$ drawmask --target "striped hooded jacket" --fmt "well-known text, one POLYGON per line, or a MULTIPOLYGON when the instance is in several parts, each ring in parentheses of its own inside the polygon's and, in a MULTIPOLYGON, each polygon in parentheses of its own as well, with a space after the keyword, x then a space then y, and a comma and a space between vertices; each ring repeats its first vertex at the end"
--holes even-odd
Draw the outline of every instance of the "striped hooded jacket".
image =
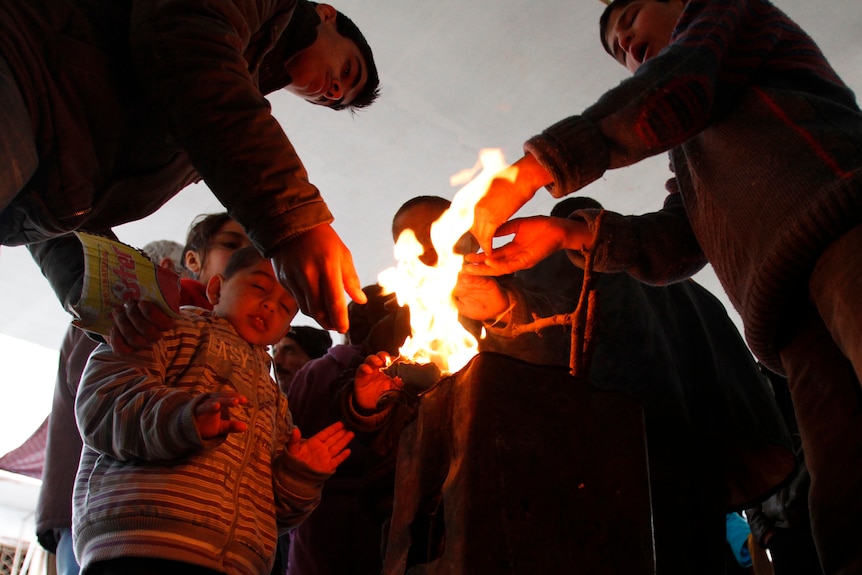
POLYGON ((246 575, 269 573, 278 534, 300 523, 318 504, 323 482, 330 475, 317 472, 285 453, 285 442, 293 426, 286 399, 270 376, 270 357, 265 348, 253 346, 241 339, 227 321, 198 308, 182 308, 182 317, 155 347, 127 356, 116 355, 107 344, 99 346, 87 364, 76 399, 76 415, 84 443, 73 499, 73 529, 76 554, 83 569, 93 562, 122 557, 150 557, 190 563, 231 574, 246 575), (232 409, 232 416, 248 424, 248 431, 213 440, 201 440, 193 420, 194 407, 207 391, 234 390, 249 397, 249 404, 232 409))

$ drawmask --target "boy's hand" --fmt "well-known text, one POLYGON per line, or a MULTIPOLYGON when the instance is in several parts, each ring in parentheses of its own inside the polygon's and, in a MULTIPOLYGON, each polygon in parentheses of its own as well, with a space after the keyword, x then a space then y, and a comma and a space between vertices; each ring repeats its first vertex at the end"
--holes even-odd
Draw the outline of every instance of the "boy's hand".
POLYGON ((362 290, 350 252, 329 224, 317 225, 297 236, 281 246, 272 258, 273 267, 278 279, 294 296, 303 312, 313 318, 323 327, 345 333, 349 325, 344 291, 355 301, 362 305, 368 300, 362 290))
POLYGON ((385 374, 381 370, 391 364, 391 357, 387 352, 383 351, 367 356, 364 363, 357 369, 354 380, 354 404, 364 410, 371 411, 376 410, 378 401, 381 395, 389 391, 403 388, 403 382, 399 377, 392 378, 385 374))
POLYGON ((498 173, 491 182, 486 193, 477 203, 474 209, 474 219, 471 231, 485 254, 491 254, 493 238, 499 227, 533 197, 538 189, 552 182, 551 177, 531 154, 526 154, 521 159, 498 173))
POLYGON ((124 355, 132 353, 137 350, 148 348, 160 340, 163 336, 163 332, 174 326, 174 319, 156 306, 149 302, 127 301, 124 306, 115 308, 113 314, 114 325, 111 330, 108 342, 115 353, 124 355))
POLYGON ((496 236, 515 235, 511 242, 498 248, 491 254, 469 254, 464 258, 467 263, 462 270, 466 274, 499 276, 532 267, 556 251, 563 249, 588 250, 592 243, 592 237, 585 222, 544 216, 536 216, 512 220, 504 224, 497 232, 496 236))
POLYGON ((498 318, 508 310, 510 303, 508 294, 495 278, 464 274, 458 276, 456 284, 453 290, 452 295, 459 313, 468 318, 480 321, 484 321, 498 318))
POLYGON ((231 433, 247 431, 247 424, 230 418, 230 409, 239 405, 245 405, 248 401, 247 397, 233 391, 207 393, 204 399, 195 406, 194 414, 195 424, 202 439, 210 439, 231 433))
POLYGON ((347 446, 353 439, 354 433, 346 430, 342 422, 336 422, 308 439, 302 439, 299 427, 293 427, 287 446, 287 452, 296 459, 303 462, 316 471, 324 473, 333 473, 336 469, 351 453, 347 446))

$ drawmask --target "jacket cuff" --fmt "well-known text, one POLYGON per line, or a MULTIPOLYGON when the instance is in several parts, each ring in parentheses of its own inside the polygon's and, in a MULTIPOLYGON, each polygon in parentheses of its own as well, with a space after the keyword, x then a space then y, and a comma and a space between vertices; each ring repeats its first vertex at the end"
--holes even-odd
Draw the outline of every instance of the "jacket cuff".
POLYGON ((307 203, 296 206, 278 216, 257 223, 247 229, 250 240, 261 253, 267 258, 272 257, 281 245, 316 226, 333 223, 334 219, 326 204, 321 198, 307 203))
POLYGON ((551 195, 557 198, 563 197, 583 187, 601 177, 608 167, 610 154, 604 137, 596 125, 581 116, 572 116, 553 125, 529 140, 524 145, 524 150, 534 156, 553 178, 553 183, 546 187, 551 195))

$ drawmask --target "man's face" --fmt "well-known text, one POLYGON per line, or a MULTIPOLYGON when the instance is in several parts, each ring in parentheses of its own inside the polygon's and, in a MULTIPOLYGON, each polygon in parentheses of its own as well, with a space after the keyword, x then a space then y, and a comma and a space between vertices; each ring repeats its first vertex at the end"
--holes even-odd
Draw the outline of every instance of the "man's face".
POLYGON ((622 64, 633 73, 645 62, 656 55, 669 44, 672 33, 683 11, 685 0, 670 0, 666 3, 655 0, 635 0, 634 2, 611 12, 605 33, 605 39, 615 59, 622 64))
POLYGON ((363 89, 367 80, 367 65, 356 44, 338 32, 335 24, 336 10, 330 6, 320 3, 316 8, 322 21, 318 28, 318 37, 312 45, 297 54, 287 62, 286 69, 293 81, 284 89, 312 103, 325 106, 342 105, 349 105, 363 89))
POLYGON ((274 344, 288 331, 291 322, 298 310, 298 304, 291 294, 276 280, 270 261, 265 260, 256 265, 239 271, 225 281, 222 275, 213 276, 207 286, 207 294, 214 303, 215 314, 229 321, 240 336, 249 343, 262 346, 274 344))
POLYGON ((286 393, 293 378, 299 369, 311 360, 307 353, 301 348, 295 340, 285 335, 279 342, 275 344, 273 351, 273 359, 276 379, 282 391, 286 393))

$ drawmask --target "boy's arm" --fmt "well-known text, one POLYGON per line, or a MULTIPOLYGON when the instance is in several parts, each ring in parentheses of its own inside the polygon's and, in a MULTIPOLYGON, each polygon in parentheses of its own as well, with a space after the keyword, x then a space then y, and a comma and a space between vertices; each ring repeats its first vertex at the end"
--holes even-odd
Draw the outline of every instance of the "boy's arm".
MULTIPOLYGON (((636 216, 624 216, 617 213, 605 211, 602 217, 593 264, 594 269, 599 272, 618 273, 627 273, 640 281, 652 285, 665 285, 689 278, 704 267, 707 261, 691 228, 679 193, 672 193, 667 197, 664 207, 658 212, 636 216)), ((590 235, 594 235, 597 218, 601 210, 580 210, 570 215, 569 219, 584 221, 589 229, 590 235)), ((570 260, 581 268, 585 265, 584 252, 579 250, 567 250, 570 260)))
POLYGON ((768 58, 785 58, 788 65, 800 66, 787 54, 774 54, 773 50, 784 32, 777 26, 783 22, 773 8, 758 0, 689 0, 670 46, 641 66, 633 76, 605 94, 581 115, 568 118, 552 126, 525 144, 525 149, 537 158, 553 178, 554 183, 547 188, 558 198, 580 189, 600 177, 608 169, 630 165, 684 143, 729 109, 762 70, 762 65, 768 58), (752 27, 750 19, 759 16, 765 19, 752 27))
MULTIPOLYGON (((178 347, 178 338, 170 331, 163 340, 151 348, 126 356, 116 355, 106 343, 101 345, 92 354, 82 377, 75 403, 76 418, 81 436, 88 447, 119 460, 141 459, 149 461, 165 461, 175 459, 204 446, 196 427, 194 417, 194 407, 203 395, 194 396, 185 389, 166 387, 166 367, 170 356, 178 347)), ((186 341, 187 346, 192 346, 194 341, 186 341)))

